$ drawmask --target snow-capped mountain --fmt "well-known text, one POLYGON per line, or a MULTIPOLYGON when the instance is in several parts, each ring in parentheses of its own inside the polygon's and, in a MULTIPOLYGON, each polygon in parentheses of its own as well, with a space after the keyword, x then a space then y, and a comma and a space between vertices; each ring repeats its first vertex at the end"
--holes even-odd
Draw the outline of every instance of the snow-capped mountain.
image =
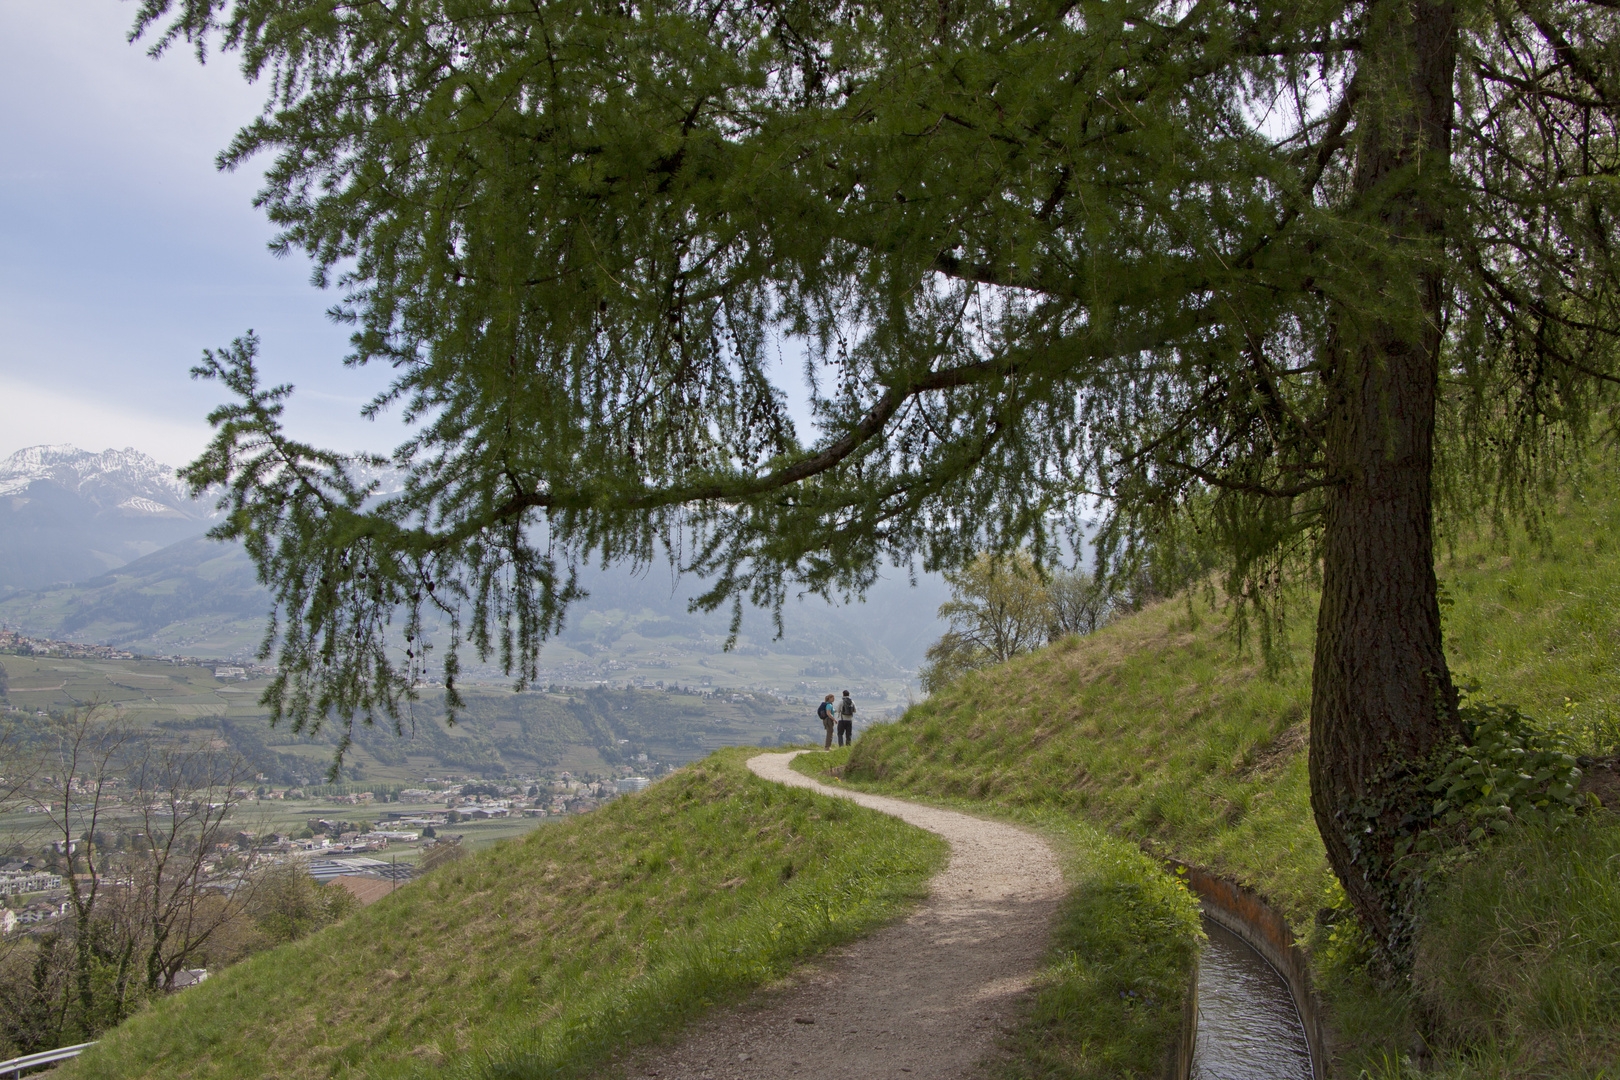
POLYGON ((175 469, 131 448, 93 453, 67 444, 26 447, 0 462, 0 497, 27 498, 30 486, 45 482, 81 498, 102 510, 117 509, 133 514, 176 515, 196 519, 208 517, 208 506, 191 501, 184 485, 175 477, 175 469))
POLYGON ((208 529, 213 513, 210 501, 193 501, 171 467, 131 448, 93 453, 68 445, 27 447, 0 462, 0 591, 85 580, 208 529))

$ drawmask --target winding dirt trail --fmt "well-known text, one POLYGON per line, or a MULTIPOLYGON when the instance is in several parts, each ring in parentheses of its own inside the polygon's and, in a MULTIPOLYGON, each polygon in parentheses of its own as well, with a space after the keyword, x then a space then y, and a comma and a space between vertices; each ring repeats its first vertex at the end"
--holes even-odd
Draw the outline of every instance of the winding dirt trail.
POLYGON ((896 799, 828 787, 789 769, 790 754, 762 754, 748 761, 749 769, 767 779, 850 800, 944 836, 952 849, 947 866, 931 882, 931 897, 906 920, 830 953, 781 985, 704 1021, 673 1044, 632 1059, 626 1074, 670 1080, 770 1080, 803 1076, 823 1080, 965 1080, 979 1075, 1041 961, 1062 885, 1058 861, 1043 839, 1012 826, 896 799))

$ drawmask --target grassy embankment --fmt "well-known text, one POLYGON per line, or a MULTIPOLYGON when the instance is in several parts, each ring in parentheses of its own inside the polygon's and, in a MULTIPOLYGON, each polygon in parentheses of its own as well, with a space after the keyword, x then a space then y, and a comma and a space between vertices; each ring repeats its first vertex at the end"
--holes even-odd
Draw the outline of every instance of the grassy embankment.
POLYGON ((784 974, 798 961, 894 919, 925 892, 925 882, 945 857, 943 841, 882 814, 760 780, 741 767, 750 750, 727 750, 602 810, 469 857, 401 890, 313 937, 250 960, 129 1020, 61 1074, 72 1078, 445 1077, 562 1077, 588 1074, 624 1048, 647 1043, 712 1007, 784 974))
MULTIPOLYGON (((1412 988, 1404 993, 1375 989, 1355 964, 1355 950, 1314 924, 1316 912, 1338 899, 1310 813, 1305 757, 1314 597, 1296 603, 1281 675, 1267 679, 1257 656, 1234 649, 1226 611, 1195 596, 1155 606, 1083 640, 1070 638, 1030 657, 966 677, 895 722, 868 730, 854 748, 806 767, 846 766, 846 781, 862 788, 983 806, 999 814, 1082 820, 1243 882, 1282 906, 1300 933, 1309 935, 1344 1037, 1341 1072, 1394 1076, 1426 1037, 1447 1076, 1611 1076, 1620 1046, 1620 826, 1606 813, 1552 836, 1520 833, 1483 851, 1433 890, 1412 988)), ((1514 703, 1586 754, 1613 753, 1620 719, 1620 545, 1620 501, 1606 488, 1566 497, 1546 518, 1544 537, 1477 538, 1458 545, 1438 567, 1447 595, 1448 650, 1459 681, 1477 680, 1485 694, 1514 703)), ((1052 1024, 1034 1024, 1024 1038, 1084 1043, 1107 1028, 1082 1021, 1066 1036, 1052 1024)), ((1055 969, 1042 1001, 1067 985, 1055 969)), ((1086 1070, 1032 1071, 1031 1075, 1086 1075, 1086 1070)))

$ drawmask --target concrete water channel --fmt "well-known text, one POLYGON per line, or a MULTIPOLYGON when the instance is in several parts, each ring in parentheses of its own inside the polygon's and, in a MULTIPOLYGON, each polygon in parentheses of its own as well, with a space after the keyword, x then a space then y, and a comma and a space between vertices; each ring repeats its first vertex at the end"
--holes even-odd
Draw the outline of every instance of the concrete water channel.
POLYGON ((1196 989, 1187 1004, 1181 1048, 1168 1071, 1173 1080, 1327 1080, 1323 1033, 1317 1003, 1309 983, 1308 963, 1281 911, 1241 886, 1195 867, 1172 861, 1170 867, 1200 899, 1207 941, 1200 953, 1196 989))
POLYGON ((1257 952, 1221 923, 1205 918, 1208 939, 1200 954, 1197 988, 1196 1040, 1190 1070, 1190 1080, 1313 1080, 1312 1054, 1303 1023, 1286 979, 1257 952))

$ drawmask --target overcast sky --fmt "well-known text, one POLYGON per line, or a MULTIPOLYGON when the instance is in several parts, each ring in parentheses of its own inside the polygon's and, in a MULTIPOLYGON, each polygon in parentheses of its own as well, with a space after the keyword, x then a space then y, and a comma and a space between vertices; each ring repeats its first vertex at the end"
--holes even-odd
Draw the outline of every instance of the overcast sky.
POLYGON ((308 285, 309 265, 300 256, 277 260, 265 248, 272 230, 251 204, 259 173, 220 174, 212 160, 237 127, 256 114, 260 98, 228 56, 201 66, 185 51, 154 61, 125 40, 134 6, 123 0, 0 0, 0 253, 0 456, 38 443, 73 443, 92 450, 133 446, 177 466, 196 454, 209 436, 204 415, 223 395, 187 374, 205 347, 225 345, 251 327, 261 334, 267 376, 298 385, 289 427, 337 449, 389 448, 398 431, 357 418, 357 409, 381 384, 381 374, 341 368, 347 333, 323 316, 334 298, 308 285))
MULTIPOLYGON (((251 328, 259 333, 266 382, 290 381, 298 388, 286 417, 291 433, 331 449, 388 451, 401 440, 397 422, 360 419, 360 407, 386 384, 387 371, 342 368, 349 332, 324 317, 338 297, 309 285, 309 262, 298 254, 277 260, 266 248, 273 230, 250 202, 259 185, 262 161, 234 175, 217 171, 214 157, 263 104, 259 89, 243 80, 234 53, 200 64, 183 47, 156 61, 125 40, 136 8, 130 0, 0 0, 0 247, 0 457, 39 443, 70 443, 92 450, 133 446, 175 466, 195 456, 210 436, 204 415, 224 397, 217 387, 188 377, 204 348, 221 347, 251 328)), ((802 378, 790 362, 777 371, 802 426, 808 422, 802 378)))

